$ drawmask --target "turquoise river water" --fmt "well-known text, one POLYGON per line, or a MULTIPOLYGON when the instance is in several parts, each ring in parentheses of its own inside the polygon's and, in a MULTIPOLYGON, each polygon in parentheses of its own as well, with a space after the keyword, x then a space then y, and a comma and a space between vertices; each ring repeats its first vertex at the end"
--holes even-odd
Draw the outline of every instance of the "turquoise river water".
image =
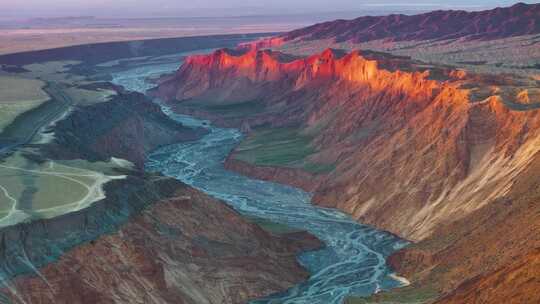
MULTIPOLYGON (((404 247, 407 243, 393 235, 359 223, 346 214, 337 210, 319 207, 311 204, 311 194, 296 188, 275 183, 253 179, 224 169, 223 163, 227 155, 243 139, 240 130, 214 127, 208 122, 184 115, 176 114, 163 105, 164 112, 172 118, 188 126, 206 127, 210 132, 203 138, 194 142, 180 143, 161 148, 149 155, 146 166, 149 171, 156 171, 175 178, 226 202, 240 213, 252 217, 257 217, 311 232, 327 245, 321 250, 301 253, 297 260, 311 272, 309 280, 294 287, 285 292, 262 299, 254 300, 250 303, 296 303, 335 304, 342 303, 348 295, 365 296, 402 285, 385 263, 386 257, 397 249, 404 247)), ((181 61, 136 67, 113 74, 114 82, 129 90, 145 92, 153 86, 144 79, 176 70, 181 61)))

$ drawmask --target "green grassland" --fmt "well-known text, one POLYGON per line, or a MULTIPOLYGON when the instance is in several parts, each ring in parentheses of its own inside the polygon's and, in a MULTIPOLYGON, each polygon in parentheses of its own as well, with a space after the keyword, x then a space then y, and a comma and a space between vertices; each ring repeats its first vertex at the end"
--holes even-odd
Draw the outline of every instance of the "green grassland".
POLYGON ((102 185, 110 180, 124 177, 117 169, 129 169, 130 165, 120 160, 112 160, 108 162, 90 162, 83 160, 61 160, 55 161, 44 159, 39 155, 39 145, 52 139, 55 135, 42 132, 55 121, 68 113, 72 107, 106 101, 115 92, 90 80, 92 75, 83 75, 73 72, 72 68, 81 63, 77 61, 53 61, 27 65, 17 72, 0 71, 0 147, 16 147, 16 151, 5 151, 0 156, 0 227, 11 225, 27 219, 48 218, 79 210, 104 197, 102 185), (31 142, 34 148, 27 146, 31 142), (34 157, 24 157, 31 154, 34 157))
POLYGON ((262 166, 288 166, 292 167, 296 165, 301 164, 306 157, 316 152, 310 145, 311 138, 300 135, 295 128, 281 128, 279 129, 269 129, 257 130, 248 136, 235 151, 235 158, 243 161, 262 166))
POLYGON ((43 90, 45 83, 39 80, 33 79, 28 79, 19 77, 4 75, 0 75, 0 131, 14 121, 17 116, 36 107, 37 107, 45 102, 50 98, 43 90))
POLYGON ((302 133, 296 128, 263 128, 254 130, 236 149, 233 155, 235 159, 259 166, 271 166, 295 168, 299 168, 311 173, 323 173, 331 171, 334 167, 332 164, 324 164, 309 162, 308 157, 316 152, 311 143, 312 137, 302 133))
MULTIPOLYGON (((335 168, 335 164, 316 163, 309 160, 310 156, 317 152, 311 143, 314 136, 318 131, 314 129, 302 130, 297 127, 274 128, 268 127, 259 127, 253 130, 248 135, 234 151, 233 157, 238 160, 259 166, 269 166, 293 168, 301 169, 310 173, 317 174, 327 173, 331 171, 335 168)), ((255 100, 246 102, 221 104, 209 101, 193 100, 195 101, 184 102, 179 106, 193 110, 198 110, 216 115, 223 119, 242 121, 250 117, 255 117, 259 114, 267 114, 268 110, 262 102, 255 100)))
POLYGON ((72 106, 89 104, 104 101, 116 92, 109 90, 97 88, 92 90, 80 88, 91 83, 87 77, 70 73, 71 67, 81 63, 77 61, 54 61, 35 64, 25 65, 22 73, 9 73, 4 71, 0 72, 0 140, 9 141, 25 141, 40 128, 64 113, 72 106))
POLYGON ((263 103, 257 100, 236 103, 218 104, 214 102, 210 101, 196 100, 187 102, 183 102, 180 107, 182 107, 194 110, 198 110, 211 113, 227 119, 241 118, 243 119, 264 112, 266 107, 263 103))
POLYGON ((23 142, 34 136, 37 131, 55 118, 59 116, 69 108, 70 104, 67 100, 53 95, 53 98, 45 102, 40 104, 36 107, 31 108, 22 113, 18 113, 13 119, 11 123, 4 127, 0 135, 0 139, 3 140, 18 141, 23 142))
POLYGON ((351 297, 345 300, 345 304, 417 304, 429 303, 433 300, 438 296, 437 292, 432 289, 428 287, 422 288, 417 288, 410 286, 405 287, 374 295, 365 298, 357 297, 351 297))

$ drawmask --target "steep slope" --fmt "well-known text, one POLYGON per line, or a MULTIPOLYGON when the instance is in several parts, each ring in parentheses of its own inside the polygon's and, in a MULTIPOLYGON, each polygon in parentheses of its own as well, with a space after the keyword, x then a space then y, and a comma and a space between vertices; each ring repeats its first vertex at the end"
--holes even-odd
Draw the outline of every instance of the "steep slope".
POLYGON ((463 284, 454 292, 438 301, 439 304, 462 303, 494 303, 499 302, 520 304, 518 303, 536 303, 540 302, 540 295, 538 291, 540 288, 539 272, 540 268, 540 251, 538 249, 515 262, 496 271, 486 276, 472 279, 463 284))
POLYGON ((391 258, 393 266, 413 281, 413 286, 430 285, 438 292, 447 293, 475 276, 487 276, 510 263, 528 249, 535 248, 539 231, 535 198, 516 192, 525 179, 540 180, 531 173, 540 151, 540 111, 537 103, 523 103, 523 91, 535 85, 527 79, 509 75, 482 75, 443 66, 427 65, 404 58, 369 52, 344 53, 330 50, 304 58, 296 58, 273 51, 256 51, 252 49, 246 52, 221 50, 209 55, 192 57, 173 75, 166 77, 155 94, 175 105, 176 110, 209 118, 222 125, 242 127, 250 143, 239 147, 228 160, 229 167, 250 175, 297 185, 314 192, 314 202, 347 211, 362 222, 374 225, 419 242, 391 258), (269 161, 267 151, 278 151, 288 149, 281 159, 269 161), (312 165, 325 166, 328 170, 307 174, 312 165), (509 205, 500 204, 510 198, 520 201, 509 205), (491 227, 498 227, 495 236, 491 227), (294 130, 279 133, 274 130, 294 130))
POLYGON ((280 54, 269 51, 253 51, 237 56, 222 49, 211 55, 194 57, 183 65, 175 76, 164 81, 157 94, 170 100, 183 100, 187 105, 208 100, 222 105, 256 100, 264 105, 263 112, 239 119, 252 127, 269 123, 274 127, 298 125, 302 133, 311 135, 311 146, 317 151, 309 156, 309 160, 316 163, 335 164, 336 168, 318 185, 314 185, 316 202, 346 210, 363 221, 377 225, 417 240, 428 236, 438 223, 448 218, 459 218, 481 207, 492 199, 504 194, 512 183, 512 178, 524 168, 537 150, 539 119, 537 112, 515 112, 506 107, 500 97, 487 92, 480 96, 474 84, 486 86, 507 81, 503 78, 484 79, 480 76, 461 74, 447 69, 419 70, 412 64, 407 67, 412 72, 391 71, 392 61, 384 62, 366 59, 356 52, 341 56, 330 50, 304 59, 282 62, 280 54), (435 207, 445 201, 445 208, 435 207), (389 70, 378 67, 387 66, 389 70))
POLYGON ((511 303, 523 299, 523 303, 535 303, 535 301, 525 302, 526 297, 534 297, 537 293, 531 293, 534 287, 538 288, 537 271, 534 265, 540 246, 540 223, 538 215, 540 214, 540 191, 538 186, 540 182, 540 156, 538 152, 524 171, 516 177, 513 185, 506 195, 481 208, 462 219, 442 225, 435 231, 432 237, 413 245, 406 250, 397 253, 388 261, 399 271, 410 276, 418 286, 436 285, 447 299, 453 299, 459 303, 460 294, 467 294, 471 303, 511 303), (479 292, 471 293, 474 288, 479 288, 479 292), (489 297, 498 301, 486 301, 489 297), (495 277, 501 279, 494 282, 495 277))
MULTIPOLYGON (((141 94, 121 94, 111 101, 78 108, 53 126, 54 138, 50 143, 33 145, 22 152, 29 162, 42 163, 46 160, 59 167, 65 159, 85 160, 92 162, 122 157, 138 165, 114 168, 115 172, 125 178, 112 180, 104 185, 105 197, 84 209, 59 216, 31 221, 0 229, 0 275, 3 281, 0 290, 0 302, 15 303, 180 303, 244 303, 250 299, 282 291, 307 278, 308 273, 297 263, 296 256, 300 251, 318 248, 321 243, 313 237, 301 232, 291 235, 274 235, 247 221, 226 205, 174 179, 146 173, 141 170, 146 152, 165 144, 199 138, 204 132, 199 129, 191 129, 171 120, 161 112, 159 106, 150 102, 141 94)), ((46 184, 53 191, 70 192, 64 187, 46 184)), ((78 171, 70 171, 72 178, 79 177, 78 171)))
POLYGON ((146 303, 244 303, 248 300, 284 290, 302 279, 306 279, 308 274, 296 261, 296 254, 303 249, 315 248, 319 244, 315 239, 303 245, 297 241, 268 234, 255 225, 248 223, 224 204, 180 183, 169 180, 169 187, 175 189, 170 198, 151 202, 151 206, 132 218, 116 232, 100 237, 65 253, 58 261, 41 268, 37 276, 22 276, 13 281, 9 290, 4 290, 15 303, 134 303, 142 300, 146 303))
POLYGON ((349 41, 354 42, 364 42, 372 40, 384 39, 394 41, 429 40, 435 39, 440 40, 463 38, 475 40, 479 39, 484 40, 505 38, 513 36, 536 34, 540 33, 540 4, 529 4, 519 3, 510 7, 500 8, 476 12, 458 11, 446 11, 440 10, 417 15, 402 15, 396 14, 384 16, 366 16, 351 20, 338 20, 318 24, 284 34, 281 38, 285 41, 298 39, 303 40, 333 39, 337 42, 349 41))

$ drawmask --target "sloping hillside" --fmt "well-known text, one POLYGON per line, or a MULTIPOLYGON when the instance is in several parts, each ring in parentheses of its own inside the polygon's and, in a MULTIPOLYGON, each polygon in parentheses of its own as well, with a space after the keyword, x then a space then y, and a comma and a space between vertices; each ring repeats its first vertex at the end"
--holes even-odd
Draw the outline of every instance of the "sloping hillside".
POLYGON ((209 55, 192 57, 173 75, 164 78, 156 94, 169 102, 179 111, 209 118, 222 125, 241 127, 247 134, 246 144, 241 145, 228 159, 229 167, 250 175, 300 186, 315 193, 313 202, 347 211, 361 221, 420 242, 394 257, 395 267, 413 280, 413 285, 434 282, 430 288, 442 293, 447 293, 477 275, 485 275, 508 264, 537 242, 532 238, 539 233, 534 217, 518 218, 516 214, 527 215, 535 205, 533 198, 519 196, 520 203, 504 208, 499 205, 514 194, 519 181, 532 177, 531 170, 540 149, 540 114, 538 103, 521 96, 538 91, 536 81, 515 76, 479 74, 446 66, 428 65, 406 58, 371 52, 345 52, 329 50, 303 58, 272 51, 252 50, 246 52, 221 50, 209 55), (501 226, 495 239, 489 234, 491 225, 501 226), (486 226, 481 229, 473 224, 484 218, 486 226), (268 156, 267 151, 288 151, 268 156), (529 245, 516 246, 516 242, 529 245))
POLYGON ((536 34, 540 33, 540 4, 530 4, 519 3, 510 7, 498 8, 478 12, 456 11, 447 11, 441 10, 415 15, 403 15, 395 14, 383 16, 365 16, 350 20, 339 20, 322 23, 292 31, 282 36, 285 41, 297 39, 306 40, 333 39, 337 42, 351 41, 356 42, 364 42, 373 40, 384 39, 396 41, 427 40, 441 40, 463 38, 471 40, 484 40, 505 38, 515 36, 536 34))

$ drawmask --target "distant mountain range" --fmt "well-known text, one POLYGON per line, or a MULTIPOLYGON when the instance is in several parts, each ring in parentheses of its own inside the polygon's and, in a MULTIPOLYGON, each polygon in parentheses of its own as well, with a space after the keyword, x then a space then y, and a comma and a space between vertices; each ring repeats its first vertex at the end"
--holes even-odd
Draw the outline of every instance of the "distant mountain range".
POLYGON ((510 7, 474 12, 470 12, 459 10, 439 10, 427 13, 415 15, 392 14, 385 16, 365 16, 350 20, 339 20, 321 23, 290 32, 281 37, 286 41, 296 39, 303 40, 334 39, 338 42, 350 41, 355 42, 364 42, 373 40, 384 39, 396 41, 412 40, 449 39, 463 38, 470 39, 493 39, 513 36, 535 34, 540 33, 540 4, 529 4, 519 3, 510 7))

